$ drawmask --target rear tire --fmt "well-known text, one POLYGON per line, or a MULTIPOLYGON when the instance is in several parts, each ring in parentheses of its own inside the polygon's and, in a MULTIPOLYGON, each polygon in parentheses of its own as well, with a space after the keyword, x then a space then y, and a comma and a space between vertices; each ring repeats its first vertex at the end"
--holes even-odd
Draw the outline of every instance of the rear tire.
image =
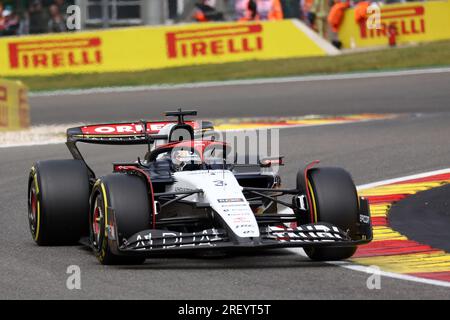
POLYGON ((145 257, 135 256, 122 256, 113 253, 110 246, 110 239, 105 231, 111 219, 111 214, 114 214, 114 221, 117 226, 118 234, 116 235, 117 239, 127 239, 136 233, 151 228, 151 216, 152 212, 150 206, 146 183, 138 176, 116 173, 102 178, 95 184, 92 194, 91 201, 90 226, 91 242, 93 246, 94 252, 100 262, 105 265, 134 264, 141 264, 145 261, 145 257), (107 210, 112 207, 113 211, 107 210))
POLYGON ((49 161, 40 161, 35 164, 30 171, 28 187, 28 216, 31 234, 35 242, 40 246, 61 245, 67 245, 76 244, 82 235, 88 235, 89 193, 89 178, 87 166, 82 161, 76 160, 51 160, 49 161))
MULTIPOLYGON (((349 173, 343 169, 330 167, 322 167, 309 170, 308 175, 309 184, 308 186, 315 210, 314 222, 326 222, 336 226, 346 232, 354 240, 357 230, 359 201, 355 185, 349 173)), ((347 246, 345 247, 306 247, 305 251, 309 258, 316 261, 335 260, 341 260, 350 258, 355 252, 357 248, 356 246, 347 246)))

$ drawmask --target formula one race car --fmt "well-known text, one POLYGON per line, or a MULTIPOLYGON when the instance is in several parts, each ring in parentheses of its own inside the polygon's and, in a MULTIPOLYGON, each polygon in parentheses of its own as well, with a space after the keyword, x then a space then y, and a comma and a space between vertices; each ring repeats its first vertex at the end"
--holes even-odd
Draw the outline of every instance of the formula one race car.
POLYGON ((338 260, 352 257, 358 245, 372 241, 372 231, 368 201, 358 196, 351 177, 344 169, 329 167, 314 167, 315 162, 298 171, 295 189, 283 189, 280 185, 280 178, 273 168, 282 164, 283 157, 260 158, 253 164, 242 164, 226 161, 233 152, 229 144, 216 140, 214 128, 211 122, 186 120, 186 116, 195 116, 197 111, 184 111, 180 109, 165 115, 178 118, 173 121, 142 121, 134 123, 104 124, 67 129, 67 146, 74 159, 39 161, 31 168, 28 185, 28 215, 31 234, 37 244, 43 246, 76 244, 80 242, 90 246, 102 264, 139 264, 153 254, 217 250, 221 252, 262 248, 301 247, 312 260, 338 260), (148 147, 145 157, 134 162, 113 164, 113 173, 98 178, 84 160, 77 146, 78 142, 101 144, 130 145, 141 144, 148 147))

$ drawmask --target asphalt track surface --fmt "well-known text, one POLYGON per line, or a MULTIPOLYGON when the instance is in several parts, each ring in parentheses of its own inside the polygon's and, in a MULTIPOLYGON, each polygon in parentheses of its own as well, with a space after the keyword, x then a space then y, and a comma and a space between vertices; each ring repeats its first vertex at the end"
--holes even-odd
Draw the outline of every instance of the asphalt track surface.
POLYGON ((450 242, 448 236, 448 228, 450 225, 450 185, 444 185, 444 186, 417 193, 399 202, 392 207, 389 215, 391 227, 411 239, 420 243, 425 243, 433 247, 450 252, 450 242))
MULTIPOLYGON (((317 127, 283 129, 280 134, 281 152, 286 156, 287 164, 282 170, 282 177, 286 187, 294 186, 295 172, 308 161, 321 159, 323 165, 341 166, 350 171, 356 183, 360 184, 443 168, 450 167, 450 73, 429 75, 262 85, 235 86, 208 88, 59 97, 31 98, 33 124, 70 123, 80 121, 88 122, 148 118, 160 118, 163 111, 181 106, 187 108, 197 106, 201 117, 281 116, 315 114, 382 113, 403 113, 398 119, 317 127)), ((70 156, 64 145, 52 145, 0 149, 0 226, 0 298, 72 298, 95 299, 101 298, 188 299, 394 299, 401 298, 432 299, 450 299, 450 289, 436 286, 383 277, 380 290, 368 290, 366 284, 367 274, 323 263, 316 263, 290 251, 278 250, 248 255, 235 255, 219 258, 209 258, 189 256, 149 258, 145 265, 136 267, 101 266, 90 252, 81 246, 65 247, 37 247, 30 238, 26 214, 26 186, 28 170, 36 159, 66 158, 70 156), (66 267, 74 264, 80 266, 82 274, 82 289, 69 291, 66 287, 66 267)), ((83 149, 90 164, 101 174, 109 172, 112 161, 133 159, 144 152, 143 147, 128 147, 129 152, 124 152, 122 148, 88 146, 83 149)))

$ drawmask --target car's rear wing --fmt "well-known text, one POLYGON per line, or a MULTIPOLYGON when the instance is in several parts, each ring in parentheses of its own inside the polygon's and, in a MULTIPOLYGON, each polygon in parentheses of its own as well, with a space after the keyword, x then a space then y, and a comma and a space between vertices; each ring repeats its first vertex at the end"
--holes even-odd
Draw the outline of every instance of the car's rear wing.
MULTIPOLYGON (((136 122, 114 123, 96 124, 70 128, 67 131, 67 140, 66 144, 74 159, 82 161, 86 163, 82 155, 77 146, 77 142, 94 144, 117 145, 138 145, 149 144, 157 140, 167 140, 169 137, 163 134, 159 134, 161 130, 167 125, 172 124, 177 124, 179 121, 138 121, 136 122)), ((194 136, 203 135, 204 132, 213 130, 213 124, 209 121, 185 121, 183 125, 188 125, 193 128, 194 136)), ((93 179, 95 176, 94 172, 88 167, 93 179)))
MULTIPOLYGON (((97 124, 71 128, 67 129, 67 142, 79 142, 101 144, 132 145, 143 144, 147 144, 153 140, 162 139, 167 139, 167 136, 158 134, 162 128, 169 124, 178 123, 175 121, 141 121, 137 122, 115 123, 97 124)), ((193 127, 195 133, 201 133, 205 131, 214 129, 212 123, 208 121, 187 121, 184 123, 193 127)))

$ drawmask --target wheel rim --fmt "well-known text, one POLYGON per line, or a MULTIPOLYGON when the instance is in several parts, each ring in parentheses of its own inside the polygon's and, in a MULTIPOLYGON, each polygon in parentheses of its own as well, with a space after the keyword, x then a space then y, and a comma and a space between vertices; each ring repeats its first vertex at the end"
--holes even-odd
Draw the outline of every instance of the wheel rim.
POLYGON ((93 245, 98 249, 100 248, 100 244, 102 240, 102 232, 103 228, 104 214, 100 203, 98 197, 97 197, 94 205, 94 209, 92 219, 92 223, 93 245))
POLYGON ((33 236, 34 237, 36 233, 37 223, 37 211, 38 203, 36 191, 34 186, 33 184, 30 188, 29 201, 28 205, 29 209, 28 211, 29 211, 28 217, 29 221, 30 229, 33 236))

